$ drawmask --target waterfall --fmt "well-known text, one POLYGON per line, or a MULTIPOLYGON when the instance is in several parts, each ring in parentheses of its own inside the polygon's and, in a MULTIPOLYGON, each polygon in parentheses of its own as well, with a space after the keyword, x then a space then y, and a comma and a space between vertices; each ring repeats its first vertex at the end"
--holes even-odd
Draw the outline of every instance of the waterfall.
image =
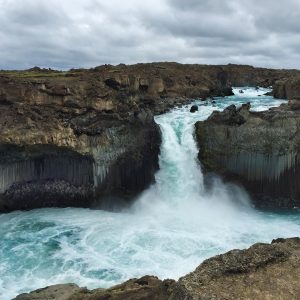
POLYGON ((237 105, 250 101, 256 110, 266 109, 283 102, 266 96, 257 97, 258 92, 262 94, 268 90, 250 90, 235 96, 217 99, 215 103, 198 101, 199 111, 195 113, 189 113, 190 106, 175 109, 155 118, 162 130, 162 141, 160 157, 160 169, 156 175, 156 182, 138 198, 132 208, 119 212, 111 212, 78 208, 52 209, 44 209, 0 215, 0 299, 9 300, 18 294, 53 284, 73 282, 91 289, 112 286, 128 279, 145 275, 156 275, 162 279, 169 278, 176 279, 192 271, 206 258, 234 249, 247 247, 256 242, 270 242, 273 238, 297 236, 300 231, 300 213, 289 214, 261 213, 252 208, 247 195, 240 189, 232 185, 225 184, 219 179, 214 179, 209 189, 205 187, 201 166, 197 158, 198 149, 194 137, 194 122, 205 119, 215 110, 222 110, 231 103, 237 105))
POLYGON ((188 209, 187 214, 181 214, 185 217, 195 209, 215 214, 222 210, 235 210, 243 208, 251 211, 250 201, 246 193, 236 186, 226 185, 216 178, 213 182, 212 188, 208 191, 204 186, 204 179, 200 163, 198 160, 198 148, 194 136, 194 125, 196 121, 204 119, 213 111, 214 106, 206 106, 199 102, 200 107, 198 112, 192 113, 186 108, 177 108, 168 113, 156 117, 156 121, 160 126, 162 134, 162 141, 160 159, 160 170, 156 175, 156 183, 142 195, 135 205, 135 211, 144 212, 149 215, 153 209, 155 213, 165 208, 165 212, 181 209, 182 213, 184 209, 188 209), (215 207, 220 206, 220 209, 211 210, 212 202, 215 207))

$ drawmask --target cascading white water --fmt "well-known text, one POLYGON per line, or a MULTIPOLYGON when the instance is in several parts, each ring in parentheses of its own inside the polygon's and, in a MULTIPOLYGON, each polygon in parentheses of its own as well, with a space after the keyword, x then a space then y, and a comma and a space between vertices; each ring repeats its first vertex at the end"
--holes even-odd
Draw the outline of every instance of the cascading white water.
POLYGON ((156 183, 143 193, 130 210, 117 213, 76 208, 58 209, 43 209, 26 212, 16 212, 0 216, 0 299, 7 300, 20 293, 57 283, 72 282, 90 288, 107 287, 133 277, 151 274, 164 278, 177 278, 191 271, 206 258, 234 248, 244 248, 256 242, 269 242, 274 238, 300 235, 300 213, 265 213, 256 211, 245 193, 236 187, 223 184, 218 178, 209 192, 205 189, 200 165, 197 159, 197 146, 193 137, 194 123, 208 117, 213 110, 220 110, 231 104, 239 104, 251 101, 254 109, 261 110, 278 105, 283 102, 266 96, 257 97, 268 90, 244 89, 244 94, 239 94, 237 87, 235 96, 216 99, 216 103, 199 101, 199 111, 193 114, 189 112, 190 106, 175 109, 166 114, 156 117, 156 121, 161 127, 163 140, 160 158, 160 170, 156 175, 156 183))

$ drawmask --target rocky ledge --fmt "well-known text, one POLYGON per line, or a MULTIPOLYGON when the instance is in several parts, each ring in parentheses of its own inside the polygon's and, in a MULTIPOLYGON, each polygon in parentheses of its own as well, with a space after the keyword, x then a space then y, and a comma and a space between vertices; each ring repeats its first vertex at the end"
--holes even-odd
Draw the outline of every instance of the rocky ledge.
POLYGON ((300 238, 273 240, 271 244, 258 243, 245 250, 233 250, 221 255, 216 256, 205 261, 193 272, 181 278, 177 282, 173 280, 160 281, 157 277, 147 276, 137 279, 132 279, 122 284, 106 289, 88 290, 71 284, 51 286, 27 294, 23 294, 15 298, 15 300, 42 300, 46 299, 57 300, 103 300, 110 299, 121 300, 125 299, 132 300, 174 300, 247 299, 300 299, 300 293, 299 279, 300 275, 300 238))
POLYGON ((267 111, 259 112, 250 111, 250 104, 245 104, 238 109, 233 105, 229 106, 222 112, 215 111, 207 120, 196 123, 196 135, 199 145, 199 158, 205 171, 219 174, 226 180, 241 184, 251 195, 256 207, 271 209, 282 208, 291 209, 300 206, 300 106, 300 101, 292 100, 288 104, 284 104, 277 108, 273 108, 267 111))

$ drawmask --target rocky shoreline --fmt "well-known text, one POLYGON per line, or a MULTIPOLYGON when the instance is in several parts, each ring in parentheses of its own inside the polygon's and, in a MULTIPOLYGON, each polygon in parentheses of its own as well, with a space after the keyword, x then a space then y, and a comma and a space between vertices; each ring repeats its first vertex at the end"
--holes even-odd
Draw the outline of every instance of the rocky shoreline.
POLYGON ((194 271, 176 281, 170 279, 162 281, 152 276, 145 276, 139 279, 132 279, 121 284, 108 289, 89 290, 85 288, 81 288, 74 284, 57 285, 48 287, 26 294, 20 295, 13 300, 43 300, 47 299, 56 300, 103 300, 110 299, 121 300, 125 299, 132 300, 152 299, 163 300, 180 300, 187 299, 191 300, 210 299, 299 299, 300 295, 299 279, 300 275, 300 238, 274 239, 271 244, 258 243, 245 250, 233 250, 206 260, 194 271))
POLYGON ((154 175, 158 167, 158 157, 161 139, 159 127, 154 122, 153 115, 162 113, 173 107, 187 102, 192 99, 232 95, 231 86, 274 86, 274 95, 280 97, 290 97, 298 85, 293 82, 300 72, 295 70, 274 70, 234 65, 218 66, 196 65, 183 65, 175 63, 151 63, 153 64, 122 65, 114 66, 106 65, 87 70, 81 69, 64 72, 37 68, 24 71, 0 71, 0 155, 0 212, 43 207, 64 206, 98 207, 110 209, 130 203, 137 195, 154 181, 154 175))

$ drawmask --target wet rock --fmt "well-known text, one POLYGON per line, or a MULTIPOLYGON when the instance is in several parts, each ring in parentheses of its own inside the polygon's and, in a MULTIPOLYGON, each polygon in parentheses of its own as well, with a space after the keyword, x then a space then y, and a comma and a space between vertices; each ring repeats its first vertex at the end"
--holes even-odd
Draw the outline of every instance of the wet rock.
POLYGON ((75 185, 65 181, 56 179, 51 180, 49 179, 45 180, 39 179, 40 180, 27 182, 26 181, 13 183, 0 199, 0 211, 5 212, 9 212, 15 210, 26 210, 35 208, 48 207, 89 207, 94 196, 92 184, 80 185, 75 185))
POLYGON ((241 125, 245 123, 245 120, 242 114, 240 114, 235 105, 230 105, 221 113, 218 111, 214 111, 212 114, 209 118, 209 120, 214 121, 218 123, 223 123, 230 125, 241 125))
POLYGON ((239 93, 242 94, 245 92, 243 90, 239 90, 239 93))
POLYGON ((193 105, 192 107, 191 105, 190 112, 193 113, 197 111, 198 111, 198 106, 197 105, 193 105))

